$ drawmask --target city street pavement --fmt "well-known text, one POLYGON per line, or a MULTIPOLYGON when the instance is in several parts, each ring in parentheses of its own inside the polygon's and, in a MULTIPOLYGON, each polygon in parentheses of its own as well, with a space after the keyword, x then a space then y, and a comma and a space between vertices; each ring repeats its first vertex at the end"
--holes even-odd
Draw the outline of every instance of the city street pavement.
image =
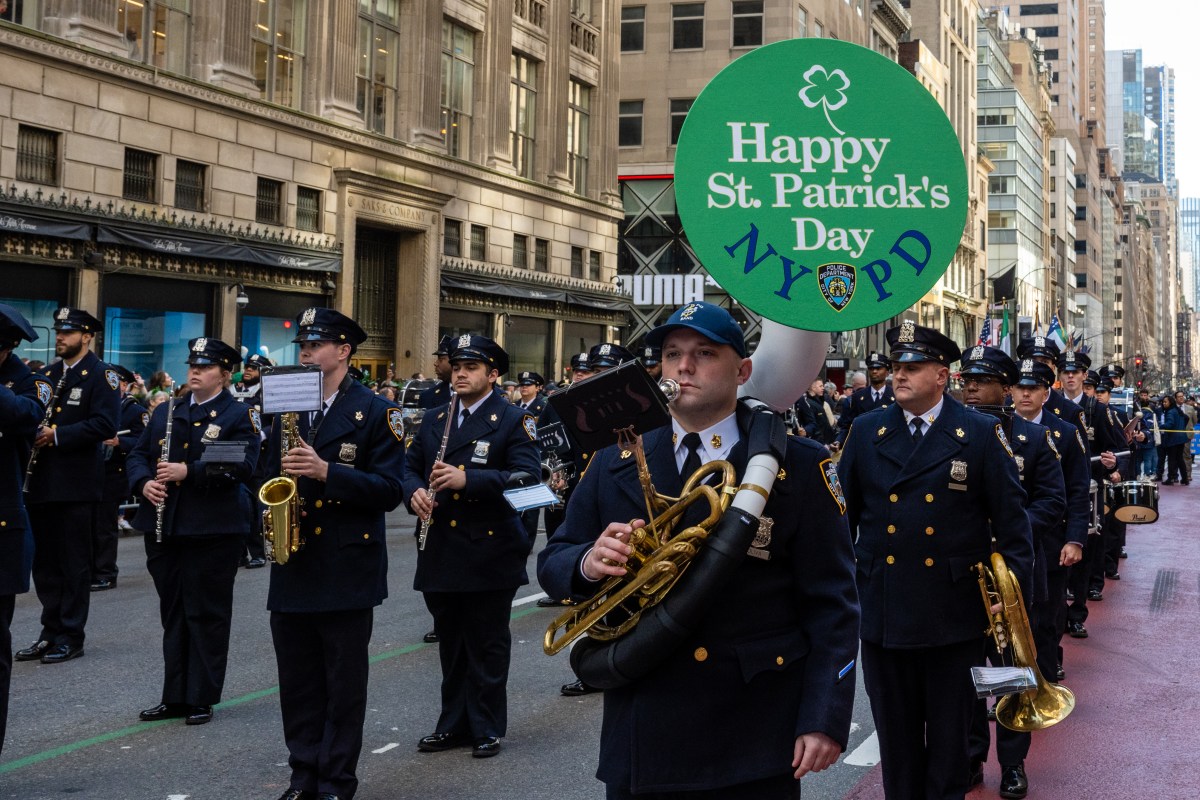
MULTIPOLYGON (((1200 638, 1200 550, 1197 538, 1199 486, 1161 486, 1159 521, 1152 525, 1128 526, 1127 559, 1120 562, 1120 581, 1106 581, 1103 602, 1089 602, 1088 639, 1064 638, 1065 684, 1076 694, 1076 709, 1063 723, 1033 735, 1032 750, 1025 764, 1030 783, 1029 798, 1040 800, 1073 800, 1077 798, 1191 800, 1200 797, 1200 778, 1196 764, 1200 688, 1196 681, 1195 655, 1200 638)), ((968 794, 968 800, 997 799, 1000 776, 993 746, 983 786, 968 794)), ((878 800, 883 797, 878 766, 863 777, 846 800, 878 800)))
MULTIPOLYGON (((125 536, 120 543, 118 588, 93 595, 84 657, 61 665, 15 663, 8 737, 0 758, 0 798, 104 800, 275 800, 287 787, 289 778, 277 699, 277 674, 265 605, 269 569, 239 571, 230 657, 223 702, 208 725, 187 728, 181 721, 141 723, 136 713, 160 702, 161 662, 157 598, 146 570, 142 538, 125 536)), ((542 635, 556 612, 536 607, 535 555, 530 560, 531 585, 519 590, 513 610, 513 655, 509 686, 509 726, 502 753, 494 759, 476 760, 465 750, 423 755, 415 750, 418 738, 432 732, 438 711, 439 671, 436 646, 420 641, 431 625, 420 595, 410 589, 415 560, 412 519, 402 510, 389 517, 390 597, 376 610, 368 710, 360 769, 359 800, 487 798, 491 800, 603 798, 603 786, 594 779, 602 697, 562 698, 558 686, 573 680, 565 653, 552 659, 542 653, 542 635)), ((872 766, 869 742, 866 750, 803 782, 805 800, 843 797, 872 766)), ((33 592, 18 597, 13 627, 14 649, 25 646, 37 637, 40 607, 33 592)), ((857 748, 871 733, 869 708, 860 688, 850 749, 857 748)))

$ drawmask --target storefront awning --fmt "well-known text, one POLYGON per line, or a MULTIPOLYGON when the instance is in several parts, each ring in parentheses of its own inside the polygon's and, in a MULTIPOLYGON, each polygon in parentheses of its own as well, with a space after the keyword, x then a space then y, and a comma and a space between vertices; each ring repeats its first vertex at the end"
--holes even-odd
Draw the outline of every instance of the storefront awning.
POLYGON ((300 249, 273 248, 269 246, 216 236, 206 238, 188 237, 153 229, 100 225, 97 229, 97 242, 137 247, 165 254, 229 261, 249 262, 266 266, 321 272, 341 272, 341 259, 339 255, 300 249))
POLYGON ((89 240, 91 236, 91 226, 87 224, 50 219, 22 213, 15 213, 7 211, 0 211, 0 232, 6 232, 80 240, 89 240))
POLYGON ((440 282, 443 288, 461 289, 493 295, 551 302, 562 302, 610 311, 626 311, 629 307, 629 300, 624 297, 613 298, 585 291, 533 286, 493 281, 478 277, 469 277, 443 272, 440 282))

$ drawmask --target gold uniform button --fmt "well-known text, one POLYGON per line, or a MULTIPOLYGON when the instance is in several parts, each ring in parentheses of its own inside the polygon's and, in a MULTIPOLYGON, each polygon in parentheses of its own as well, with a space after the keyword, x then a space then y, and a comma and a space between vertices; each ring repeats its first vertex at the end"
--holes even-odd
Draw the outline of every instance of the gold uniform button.
POLYGON ((708 651, 703 647, 698 647, 694 652, 694 659, 698 662, 703 662, 707 660, 708 656, 708 651))
POLYGON ((490 536, 494 535, 494 531, 490 530, 488 532, 489 537, 490 536))
POLYGON ((315 501, 315 507, 320 509, 323 505, 323 501, 319 499, 315 501))
POLYGON ((56 413, 60 413, 62 409, 60 408, 62 407, 56 407, 55 410, 56 413))
POLYGON ((465 470, 465 465, 460 464, 459 466, 458 464, 458 468, 460 471, 465 470))
POLYGON ((322 532, 322 528, 319 526, 314 529, 314 533, 319 536, 322 532))
POLYGON ((368 533, 364 533, 363 536, 364 540, 369 540, 370 536, 368 533))
POLYGON ((928 494, 924 497, 927 503, 931 503, 934 501, 934 497, 932 494, 928 494))
POLYGON ((896 531, 896 526, 894 525, 889 525, 887 528, 887 532, 890 534, 894 534, 896 531))
POLYGON ((934 562, 935 561, 931 558, 927 558, 924 562, 927 567, 929 567, 933 566, 934 562))
POLYGON ((783 666, 782 665, 784 664, 785 660, 782 656, 778 656, 775 660, 777 665, 783 666))
POLYGON ((893 555, 889 555, 886 560, 887 564, 891 565, 895 563, 895 559, 893 555))
POLYGON ((927 527, 925 530, 926 535, 933 535, 935 531, 933 527, 927 527))
POLYGON ((889 497, 890 502, 894 503, 898 502, 898 495, 893 493, 889 497))
POLYGON ((451 520, 449 524, 451 528, 452 527, 456 527, 457 523, 456 520, 451 520))
POLYGON ((7 523, 7 521, 0 520, 0 527, 6 527, 7 523))
POLYGON ((193 425, 194 427, 198 427, 202 424, 199 422, 194 422, 193 425))
POLYGON ((455 493, 452 495, 452 499, 457 500, 461 497, 460 496, 459 493, 455 493))

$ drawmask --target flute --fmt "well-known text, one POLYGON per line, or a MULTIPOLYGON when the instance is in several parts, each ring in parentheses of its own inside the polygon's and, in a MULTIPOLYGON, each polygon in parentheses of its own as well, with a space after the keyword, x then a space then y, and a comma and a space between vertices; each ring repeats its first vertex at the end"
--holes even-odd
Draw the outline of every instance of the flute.
MULTIPOLYGON (((457 410, 457 394, 452 390, 447 420, 439 451, 435 459, 435 464, 443 459, 448 445, 448 441, 457 410)), ((429 528, 432 522, 432 509, 429 518, 420 521, 418 536, 418 550, 424 551, 429 528)), ((432 477, 426 489, 426 495, 432 503, 434 496, 432 489, 432 477)))
MULTIPOLYGON (((169 457, 173 423, 173 409, 175 398, 172 394, 168 401, 166 427, 161 451, 160 462, 167 462, 169 457)), ((161 543, 163 539, 163 533, 167 486, 164 482, 164 499, 156 505, 156 517, 155 534, 157 543, 161 543)))

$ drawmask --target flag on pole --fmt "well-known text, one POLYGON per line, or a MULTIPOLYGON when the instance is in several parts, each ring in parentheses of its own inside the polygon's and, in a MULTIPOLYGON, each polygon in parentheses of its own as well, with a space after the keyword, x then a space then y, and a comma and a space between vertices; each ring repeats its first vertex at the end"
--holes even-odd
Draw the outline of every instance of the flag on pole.
POLYGON ((992 345, 992 321, 990 317, 987 317, 983 323, 977 345, 990 346, 992 345))
POLYGON ((1041 335, 1040 326, 1040 305, 1035 306, 1035 314, 1033 324, 1033 335, 1037 336, 1041 335))
POLYGON ((1060 349, 1065 349, 1066 341, 1063 330, 1060 325, 1057 313, 1054 313, 1051 318, 1046 336, 1048 338, 1054 340, 1060 349))
POLYGON ((1007 304, 1004 309, 999 335, 1000 338, 998 346, 1002 351, 1011 356, 1010 330, 1009 325, 1009 313, 1007 304))

